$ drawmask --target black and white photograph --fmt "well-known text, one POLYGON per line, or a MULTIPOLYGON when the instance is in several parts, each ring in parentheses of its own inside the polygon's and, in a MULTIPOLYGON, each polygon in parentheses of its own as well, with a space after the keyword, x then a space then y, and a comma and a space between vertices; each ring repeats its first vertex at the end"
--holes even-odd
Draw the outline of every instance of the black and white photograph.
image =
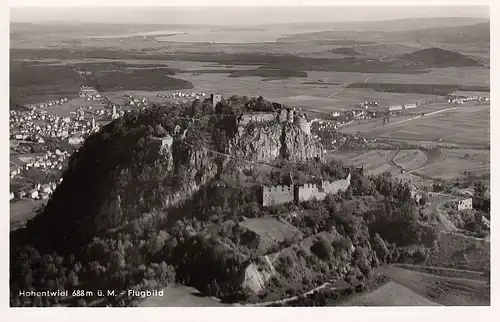
POLYGON ((9 193, 6 261, 10 308, 222 307, 254 308, 289 307, 491 307, 490 194, 490 8, 489 4, 336 5, 275 5, 220 6, 171 4, 110 6, 66 4, 43 6, 9 6, 8 54, 9 146, 9 193))

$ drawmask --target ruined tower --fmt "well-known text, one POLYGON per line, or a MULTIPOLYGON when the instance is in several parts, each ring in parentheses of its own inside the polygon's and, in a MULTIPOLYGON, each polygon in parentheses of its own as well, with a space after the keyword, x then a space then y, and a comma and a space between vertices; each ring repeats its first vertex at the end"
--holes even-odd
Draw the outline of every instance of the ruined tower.
POLYGON ((217 103, 221 102, 222 98, 223 97, 219 94, 211 94, 211 102, 213 107, 215 108, 217 104, 217 103))
POLYGON ((300 115, 296 115, 294 118, 294 124, 298 126, 302 131, 308 135, 311 135, 310 124, 305 116, 300 115))
POLYGON ((290 109, 288 109, 287 112, 287 121, 290 123, 292 123, 294 119, 294 110, 290 109))

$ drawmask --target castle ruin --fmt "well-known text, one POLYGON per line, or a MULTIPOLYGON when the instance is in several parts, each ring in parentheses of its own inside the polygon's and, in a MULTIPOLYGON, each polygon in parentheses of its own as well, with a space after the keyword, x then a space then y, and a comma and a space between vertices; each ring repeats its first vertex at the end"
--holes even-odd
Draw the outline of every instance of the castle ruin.
POLYGON ((240 127, 245 126, 251 123, 258 123, 276 120, 282 123, 288 123, 293 124, 299 127, 302 131, 308 135, 312 134, 311 133, 311 122, 307 120, 306 114, 296 114, 293 109, 287 109, 283 108, 275 112, 263 112, 243 113, 237 117, 237 126, 240 127))
POLYGON ((341 192, 345 192, 349 187, 351 182, 351 174, 349 173, 346 178, 334 181, 322 181, 319 185, 310 183, 302 185, 276 186, 262 186, 262 205, 266 207, 267 206, 279 205, 294 202, 299 203, 315 199, 318 200, 324 200, 327 195, 334 194, 341 192))
POLYGON ((272 113, 265 112, 262 112, 258 113, 245 113, 240 115, 237 119, 238 126, 245 126, 251 123, 258 123, 262 122, 271 121, 275 119, 275 115, 272 113))

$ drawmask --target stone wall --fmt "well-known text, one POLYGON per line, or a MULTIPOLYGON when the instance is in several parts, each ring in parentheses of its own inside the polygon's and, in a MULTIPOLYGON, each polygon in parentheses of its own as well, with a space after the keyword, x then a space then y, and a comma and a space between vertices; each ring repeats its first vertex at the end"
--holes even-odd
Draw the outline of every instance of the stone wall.
POLYGON ((319 186, 315 184, 307 184, 297 187, 296 198, 297 202, 302 202, 314 199, 319 200, 324 200, 327 195, 331 194, 335 194, 346 191, 350 185, 351 177, 351 173, 344 179, 333 181, 322 181, 321 185, 319 186))
POLYGON ((322 187, 325 193, 328 194, 336 194, 341 191, 342 192, 346 191, 350 185, 351 178, 351 174, 347 174, 349 175, 344 179, 339 180, 331 182, 332 181, 323 181, 322 183, 322 187))
POLYGON ((301 186, 297 186, 297 194, 296 192, 298 202, 303 202, 314 199, 320 200, 324 200, 326 196, 326 194, 320 186, 319 188, 316 184, 312 184, 308 183, 301 186))
POLYGON ((276 119, 276 115, 273 113, 250 113, 246 114, 242 114, 238 119, 238 126, 244 126, 251 123, 255 123, 262 122, 271 121, 276 119))
POLYGON ((262 193, 262 202, 263 206, 268 206, 277 205, 294 202, 294 189, 293 185, 289 186, 283 186, 277 185, 279 186, 273 186, 269 187, 263 186, 262 193))
POLYGON ((319 200, 324 200, 328 194, 335 194, 346 191, 350 185, 351 177, 350 173, 346 178, 335 181, 322 181, 321 185, 309 183, 303 185, 277 186, 267 187, 263 185, 263 206, 268 206, 289 203, 296 201, 300 203, 314 199, 319 200))

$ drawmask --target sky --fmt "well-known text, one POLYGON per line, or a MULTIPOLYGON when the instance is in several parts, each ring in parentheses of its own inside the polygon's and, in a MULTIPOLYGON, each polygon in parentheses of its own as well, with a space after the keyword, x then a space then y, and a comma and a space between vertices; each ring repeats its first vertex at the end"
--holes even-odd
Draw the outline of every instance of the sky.
POLYGON ((460 17, 489 18, 489 10, 488 6, 373 6, 333 7, 328 7, 82 7, 78 8, 64 7, 12 7, 10 12, 11 22, 32 22, 65 21, 95 23, 140 23, 163 24, 189 24, 242 25, 280 23, 322 22, 349 21, 387 20, 409 18, 460 17))

